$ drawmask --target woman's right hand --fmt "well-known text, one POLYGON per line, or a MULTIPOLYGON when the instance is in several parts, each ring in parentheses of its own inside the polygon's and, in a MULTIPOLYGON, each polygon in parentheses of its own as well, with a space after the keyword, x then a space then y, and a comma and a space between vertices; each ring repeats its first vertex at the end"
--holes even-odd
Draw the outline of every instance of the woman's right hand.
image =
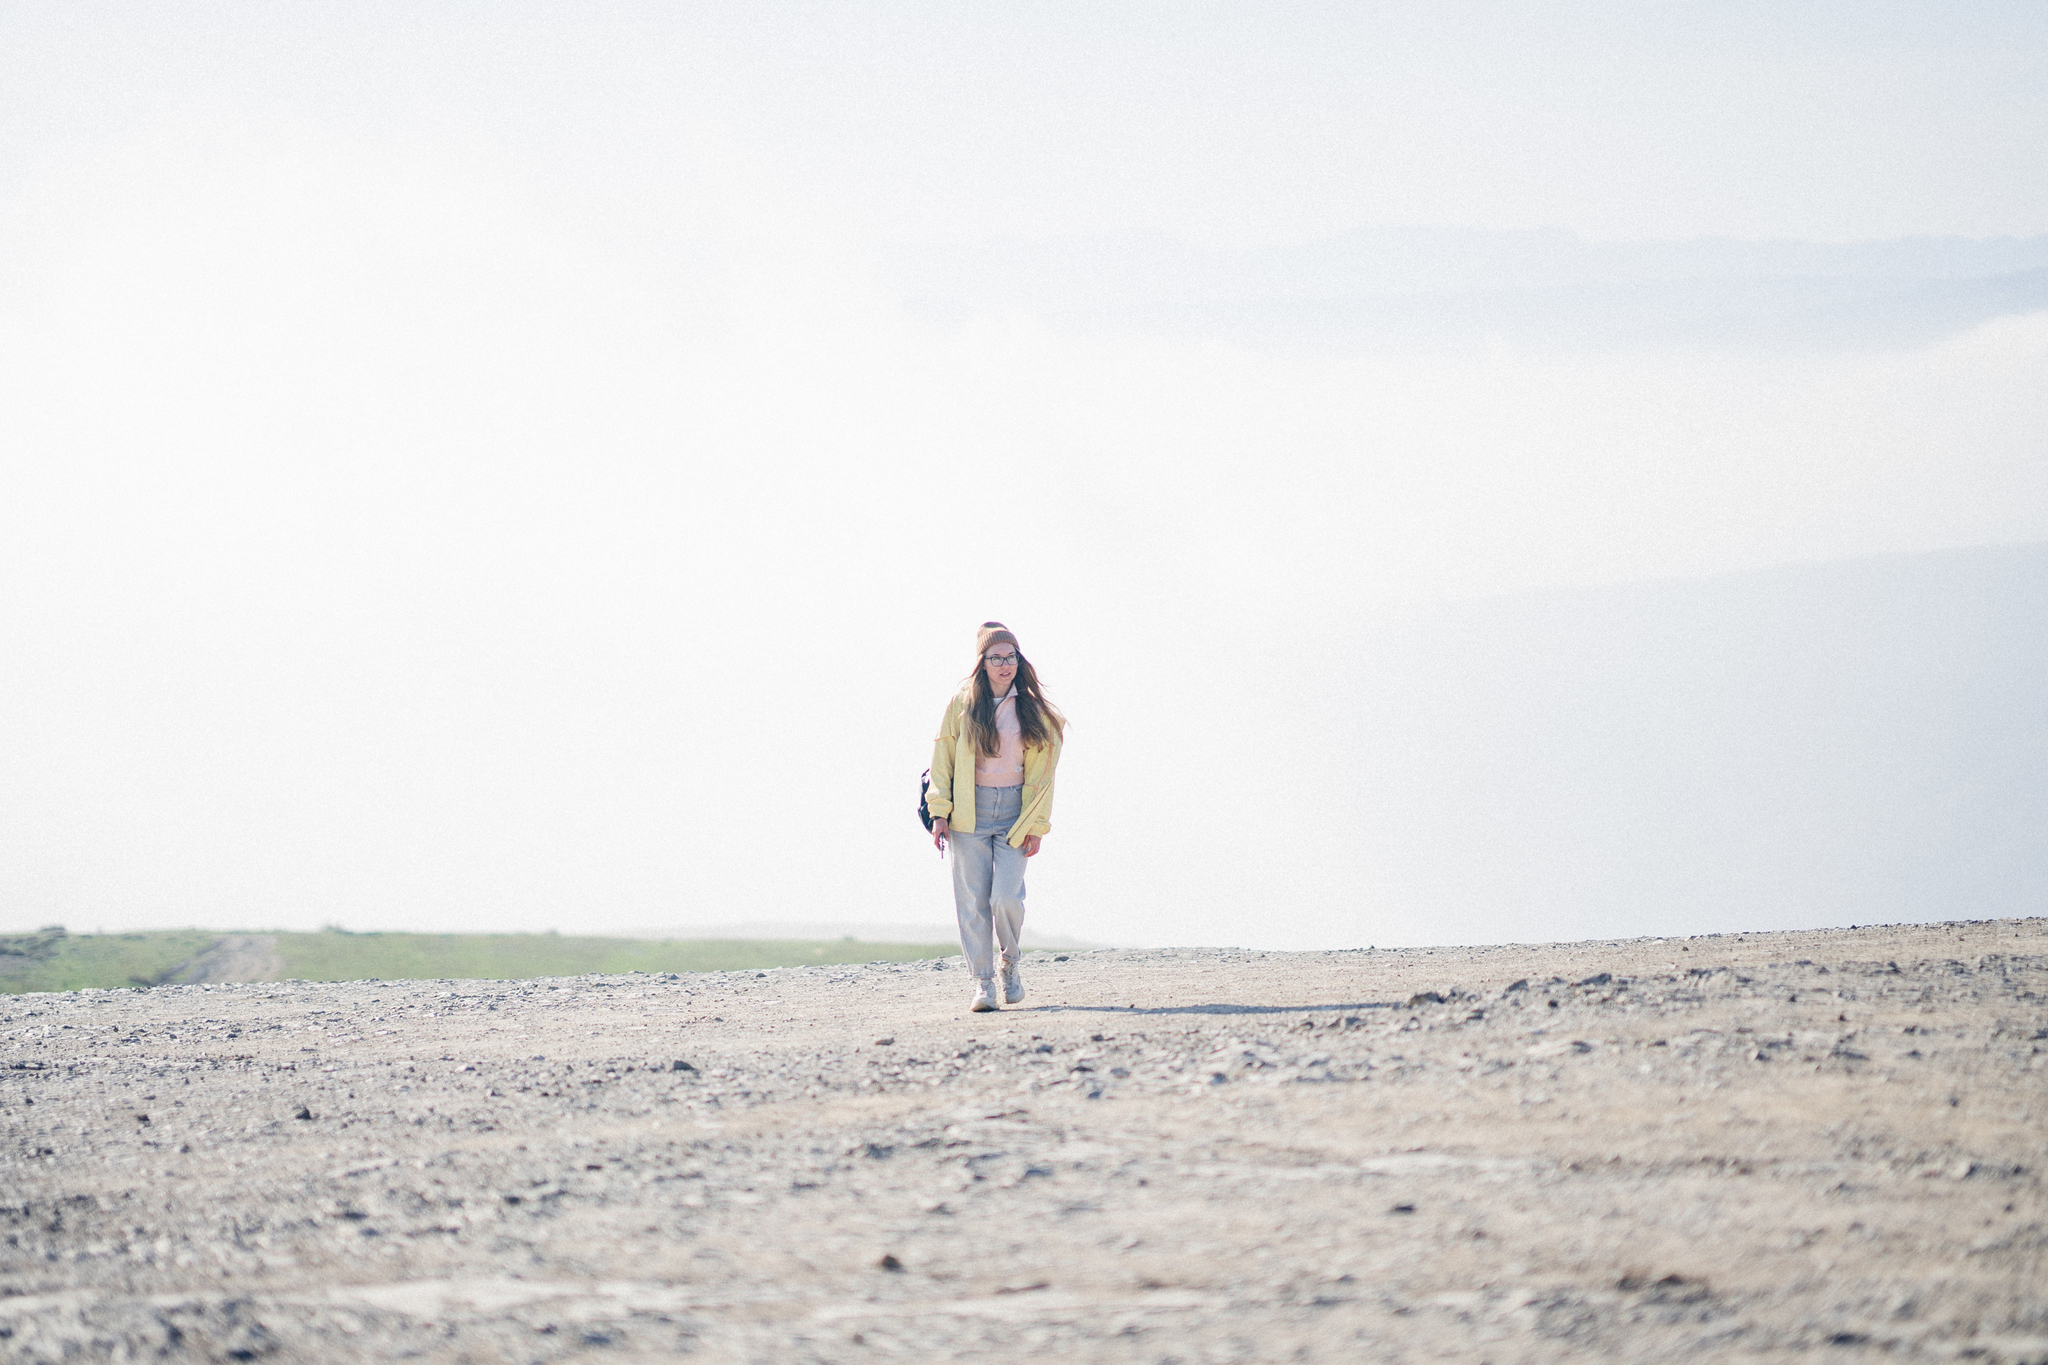
POLYGON ((934 820, 932 827, 933 841, 939 852, 943 855, 947 843, 949 826, 947 821, 943 816, 934 820))

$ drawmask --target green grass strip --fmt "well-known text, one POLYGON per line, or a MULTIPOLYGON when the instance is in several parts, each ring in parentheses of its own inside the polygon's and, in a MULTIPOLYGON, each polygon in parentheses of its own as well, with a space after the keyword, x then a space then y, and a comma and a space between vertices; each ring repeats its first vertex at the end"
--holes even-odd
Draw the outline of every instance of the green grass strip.
POLYGON ((461 978, 515 979, 595 973, 720 971, 834 963, 925 960, 949 955, 958 950, 938 945, 884 944, 842 940, 819 942, 768 940, 642 940, 538 934, 321 933, 277 933, 277 950, 286 963, 285 977, 319 981, 461 978))
MULTIPOLYGON (((548 934, 458 934, 327 932, 269 934, 284 965, 275 978, 331 982, 371 979, 518 979, 562 975, 752 970, 803 965, 927 960, 952 955, 958 948, 933 944, 774 940, 646 940, 548 934)), ((222 934, 197 929, 79 936, 49 929, 35 934, 0 936, 0 994, 154 985, 170 980, 190 961, 220 941, 222 934)))
POLYGON ((156 984, 188 960, 212 946, 220 937, 211 931, 181 930, 95 935, 68 935, 58 931, 0 937, 0 993, 106 988, 156 984))

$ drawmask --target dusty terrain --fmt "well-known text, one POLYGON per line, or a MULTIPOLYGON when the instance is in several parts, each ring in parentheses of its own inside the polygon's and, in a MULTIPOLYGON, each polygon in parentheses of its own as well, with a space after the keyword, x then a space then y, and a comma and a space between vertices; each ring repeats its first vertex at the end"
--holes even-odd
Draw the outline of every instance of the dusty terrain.
POLYGON ((1032 955, 1025 1006, 973 1017, 959 963, 501 982, 205 985, 0 999, 0 1360, 549 1360, 673 1358, 774 1362, 1022 1358, 1113 1362, 1743 1359, 2048 1361, 2048 920, 1523 947, 1290 954, 1197 950, 1032 955))

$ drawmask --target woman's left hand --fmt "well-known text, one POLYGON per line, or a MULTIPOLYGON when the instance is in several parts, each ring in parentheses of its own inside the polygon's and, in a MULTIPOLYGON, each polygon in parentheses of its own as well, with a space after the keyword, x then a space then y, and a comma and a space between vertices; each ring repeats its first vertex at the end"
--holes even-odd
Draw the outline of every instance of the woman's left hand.
POLYGON ((1026 835, 1022 847, 1027 858, 1035 856, 1039 852, 1041 844, 1041 836, 1035 835, 1026 835))

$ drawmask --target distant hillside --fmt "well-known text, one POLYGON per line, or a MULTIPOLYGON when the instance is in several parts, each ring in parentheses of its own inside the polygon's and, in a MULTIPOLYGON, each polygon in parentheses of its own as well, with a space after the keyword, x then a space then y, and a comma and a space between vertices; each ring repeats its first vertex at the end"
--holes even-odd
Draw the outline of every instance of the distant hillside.
POLYGON ((1314 703, 1344 731, 1332 747, 1351 780, 1330 798, 1360 899, 1427 927, 1428 942, 1545 940, 1634 931, 1674 932, 2041 914, 2048 905, 2048 546, 2030 545, 1794 567, 1716 580, 1545 594, 1462 605, 1405 628, 1357 636, 1331 673, 1345 688, 1314 703))
POLYGON ((302 933, 220 934, 197 930, 73 936, 53 927, 31 935, 0 936, 0 993, 157 985, 182 982, 300 979, 318 981, 433 979, 513 979, 593 973, 726 971, 837 963, 921 960, 949 955, 949 948, 925 944, 774 940, 647 940, 531 934, 302 933))

